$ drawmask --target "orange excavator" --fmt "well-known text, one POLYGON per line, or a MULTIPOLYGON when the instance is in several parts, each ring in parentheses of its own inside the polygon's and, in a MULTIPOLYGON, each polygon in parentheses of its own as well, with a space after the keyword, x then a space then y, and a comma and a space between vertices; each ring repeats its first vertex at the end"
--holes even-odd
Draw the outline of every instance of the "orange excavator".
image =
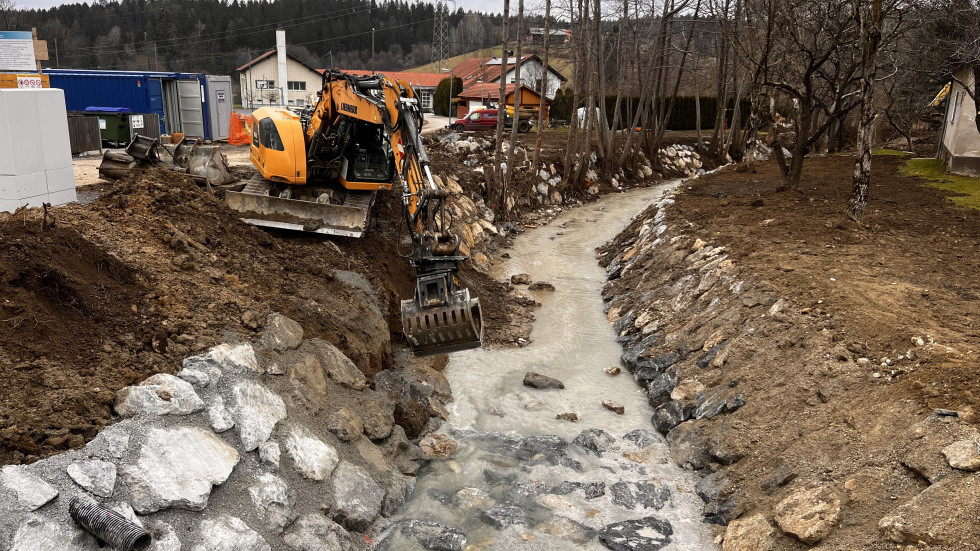
MULTIPOLYGON (((414 298, 401 301, 403 332, 415 355, 426 356, 482 346, 482 317, 478 298, 471 298, 468 289, 461 287, 458 277, 459 265, 468 258, 460 252, 460 240, 448 231, 453 219, 444 205, 448 193, 434 183, 420 135, 422 115, 418 99, 406 81, 387 79, 383 74, 361 77, 337 71, 327 71, 315 107, 298 113, 282 107, 264 107, 254 111, 249 122, 251 134, 250 158, 262 177, 250 180, 240 192, 226 192, 226 202, 248 222, 262 226, 360 238, 365 231, 377 191, 401 190, 404 220, 401 224, 411 237, 412 251, 398 252, 417 270, 414 298)), ((396 247, 402 241, 399 229, 396 247)))

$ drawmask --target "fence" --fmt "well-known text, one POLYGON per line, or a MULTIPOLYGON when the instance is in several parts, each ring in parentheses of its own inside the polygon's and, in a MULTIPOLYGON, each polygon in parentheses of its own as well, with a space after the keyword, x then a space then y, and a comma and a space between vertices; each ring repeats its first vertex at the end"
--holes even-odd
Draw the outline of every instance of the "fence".
POLYGON ((89 151, 101 151, 102 149, 100 130, 98 118, 94 117, 72 116, 68 116, 68 122, 70 145, 72 155, 89 151))

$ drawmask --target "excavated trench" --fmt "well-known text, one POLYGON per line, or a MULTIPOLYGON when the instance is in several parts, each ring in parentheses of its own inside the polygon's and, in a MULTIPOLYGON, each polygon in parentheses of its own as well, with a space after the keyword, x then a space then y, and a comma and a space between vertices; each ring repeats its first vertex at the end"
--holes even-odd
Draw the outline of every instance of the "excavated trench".
POLYGON ((560 549, 707 550, 715 547, 701 520, 702 502, 695 492, 696 478, 673 464, 665 440, 651 428, 651 408, 625 368, 620 375, 607 375, 606 368, 620 365, 621 348, 604 314, 600 293, 606 274, 596 263, 595 248, 618 233, 631 219, 676 183, 614 195, 559 216, 550 225, 523 233, 510 251, 511 258, 495 266, 498 279, 527 272, 533 280, 551 283, 555 291, 526 291, 541 303, 528 346, 512 349, 480 349, 453 354, 445 371, 454 391, 450 422, 441 430, 458 442, 458 451, 450 460, 433 462, 418 478, 414 496, 401 511, 398 532, 390 535, 391 549, 458 548, 473 545, 479 549, 560 549), (561 380, 565 388, 542 390, 522 386, 525 373, 531 371, 561 380), (622 415, 603 407, 604 400, 623 406, 622 415), (568 412, 581 416, 577 422, 555 418, 568 412))

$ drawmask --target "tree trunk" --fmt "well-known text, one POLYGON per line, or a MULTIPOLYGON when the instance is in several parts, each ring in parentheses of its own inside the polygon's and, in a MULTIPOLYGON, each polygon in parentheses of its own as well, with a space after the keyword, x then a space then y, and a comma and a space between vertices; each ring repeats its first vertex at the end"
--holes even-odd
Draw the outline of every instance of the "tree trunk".
POLYGON ((855 164, 852 192, 847 205, 848 214, 857 221, 861 222, 868 200, 872 163, 871 148, 872 150, 875 119, 874 104, 876 57, 881 38, 881 0, 874 0, 870 8, 861 5, 855 0, 853 4, 861 38, 862 54, 861 97, 861 113, 858 132, 857 160, 855 164))
MULTIPOLYGON (((507 172, 504 179, 505 183, 511 182, 515 171, 515 152, 519 127, 522 83, 521 74, 521 61, 524 26, 524 0, 518 0, 518 15, 517 38, 515 65, 514 112, 507 159, 507 172)), ((501 80, 506 81, 506 59, 501 69, 501 80)))
MULTIPOLYGON (((502 144, 504 124, 504 117, 501 117, 498 109, 498 117, 495 140, 493 168, 499 190, 497 190, 499 213, 507 213, 506 194, 506 189, 502 164, 502 144)), ((498 102, 498 108, 504 102, 505 86, 504 70, 507 56, 509 13, 510 0, 504 0, 502 38, 502 63, 498 102)), ((507 167, 508 172, 511 167, 507 167)))
POLYGON ((543 66, 540 91, 540 100, 538 110, 536 145, 534 149, 531 170, 536 170, 540 159, 540 154, 543 138, 544 113, 545 103, 548 88, 549 60, 550 28, 550 22, 551 0, 545 0, 545 10, 543 66))

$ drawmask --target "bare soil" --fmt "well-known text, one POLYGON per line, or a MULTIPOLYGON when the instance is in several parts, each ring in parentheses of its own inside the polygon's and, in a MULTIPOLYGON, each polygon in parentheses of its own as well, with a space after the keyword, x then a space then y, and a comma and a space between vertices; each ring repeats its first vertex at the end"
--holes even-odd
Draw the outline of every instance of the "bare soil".
MULTIPOLYGON (((844 214, 855 160, 850 155, 807 158, 799 191, 787 189, 774 162, 731 167, 684 184, 668 222, 687 255, 696 238, 724 248, 739 270, 739 279, 753 282, 751 295, 721 303, 712 324, 664 328, 692 341, 670 345, 698 351, 689 362, 678 363, 679 378, 695 378, 710 389, 728 387, 745 396, 746 406, 716 419, 688 421, 673 430, 696 434, 716 449, 728 450, 726 461, 711 463, 709 470, 722 470, 732 483, 733 517, 761 514, 772 522, 774 506, 797 488, 825 487, 842 499, 841 519, 832 533, 814 546, 823 549, 977 549, 980 544, 975 501, 939 492, 934 500, 912 501, 926 488, 950 471, 940 451, 954 434, 974 431, 980 394, 977 369, 980 364, 980 212, 956 206, 945 193, 899 173, 902 157, 875 157, 869 207, 861 224, 844 214), (922 504, 903 511, 909 532, 900 546, 884 537, 877 523, 907 503, 922 504), (708 335, 727 336, 726 357, 712 365, 694 366, 703 342, 719 343, 708 335), (781 297, 789 306, 778 314, 765 311, 781 297), (775 477, 780 485, 764 485, 775 477), (950 411, 934 417, 936 409, 950 411)), ((625 273, 617 289, 635 288, 637 296, 665 285, 657 267, 625 273)), ((943 483, 953 488, 969 488, 970 474, 953 471, 943 483)), ((776 549, 805 549, 810 547, 785 534, 776 540, 776 549)))
MULTIPOLYGON (((0 216, 0 441, 0 464, 31 462, 66 449, 79 447, 115 418, 110 406, 117 390, 159 372, 176 373, 182 359, 221 342, 255 337, 268 313, 279 311, 302 324, 308 338, 324 338, 340 348, 369 376, 394 365, 393 349, 405 347, 400 331, 399 300, 412 296, 414 276, 407 262, 395 254, 395 223, 401 206, 394 194, 379 194, 374 227, 361 239, 334 238, 284 232, 268 232, 246 224, 218 198, 182 176, 159 169, 123 182, 89 185, 88 202, 52 209, 46 221, 38 208, 0 216), (387 325, 360 313, 373 309, 380 312, 387 325), (350 272, 362 275, 371 290, 360 289, 350 272)), ((487 343, 508 342, 501 334, 511 316, 530 316, 502 298, 507 290, 480 273, 467 271, 463 278, 481 298, 488 318, 487 343)), ((426 362, 439 370, 445 365, 444 355, 426 362)))

